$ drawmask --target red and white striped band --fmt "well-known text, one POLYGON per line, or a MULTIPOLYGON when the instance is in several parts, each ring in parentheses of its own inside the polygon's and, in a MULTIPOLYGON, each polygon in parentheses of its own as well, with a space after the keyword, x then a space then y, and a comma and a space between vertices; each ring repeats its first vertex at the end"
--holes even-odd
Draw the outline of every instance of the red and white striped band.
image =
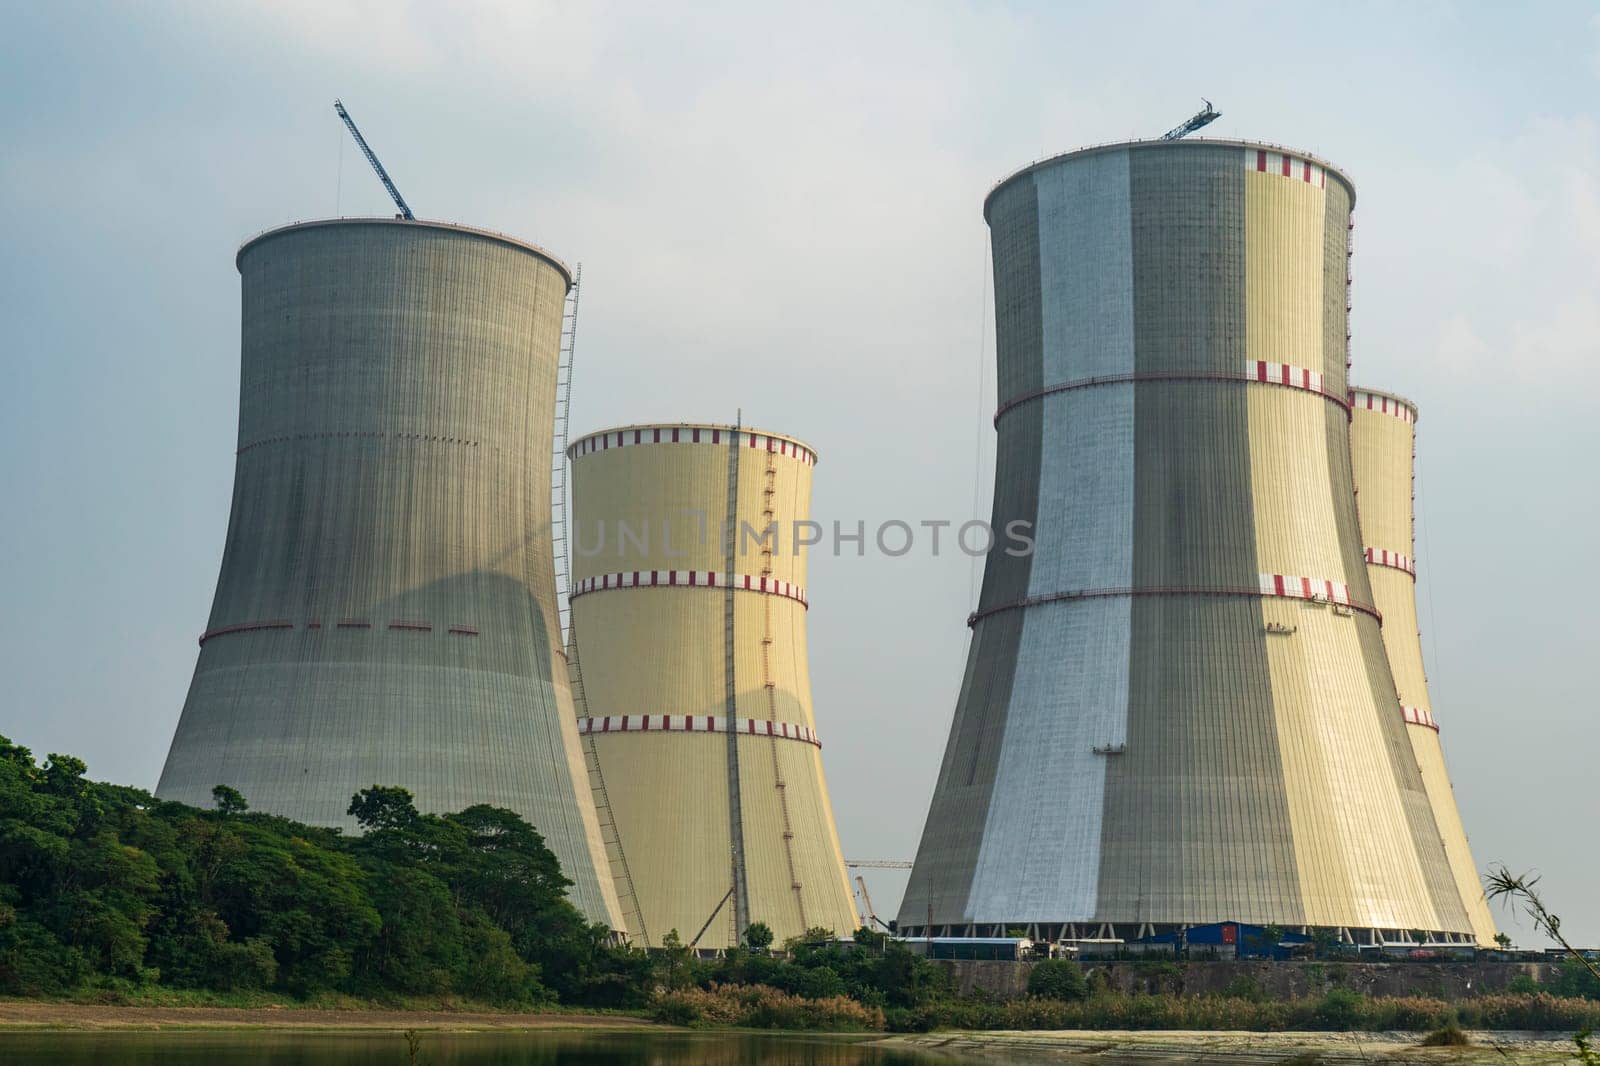
POLYGON ((1221 586, 1192 586, 1114 587, 1076 590, 1036 595, 1010 602, 983 607, 969 614, 967 621, 969 627, 990 616, 1004 612, 1053 604, 1105 598, 1130 597, 1175 597, 1198 596, 1247 597, 1280 597, 1310 600, 1321 603, 1337 603, 1372 617, 1381 624, 1382 614, 1372 605, 1351 600, 1347 584, 1320 579, 1262 574, 1257 587, 1221 586))
POLYGON ((1326 188, 1326 171, 1322 166, 1305 159, 1292 155, 1267 149, 1247 148, 1244 153, 1244 165, 1246 170, 1274 174, 1311 184, 1319 188, 1326 188))
POLYGON ((811 449, 789 439, 755 432, 710 427, 675 426, 671 427, 646 427, 600 432, 580 439, 569 447, 568 454, 571 458, 628 446, 648 444, 698 444, 725 445, 736 442, 741 446, 795 458, 805 465, 815 465, 817 458, 811 449))
POLYGON ((1323 387, 1323 375, 1319 372, 1283 364, 1251 360, 1240 373, 1213 371, 1156 371, 1091 377, 1053 384, 1012 397, 998 407, 993 417, 994 424, 1010 411, 1020 406, 1047 397, 1082 389, 1128 384, 1187 382, 1267 383, 1304 389, 1314 392, 1348 412, 1349 404, 1345 396, 1331 392, 1323 387))
MULTIPOLYGON (((701 715, 624 715, 578 719, 579 735, 633 732, 697 732, 726 733, 728 724, 726 717, 701 715)), ((799 724, 756 719, 740 719, 737 732, 750 735, 802 741, 821 748, 821 743, 813 729, 799 724)))
POLYGON ((791 599, 808 606, 805 588, 787 581, 757 575, 720 573, 704 571, 651 570, 605 574, 581 579, 572 588, 570 599, 593 592, 615 589, 669 587, 728 588, 776 595, 791 599))
POLYGON ((1353 388, 1349 393, 1349 397, 1352 409, 1363 409, 1391 415, 1399 418, 1406 423, 1415 423, 1417 416, 1416 408, 1409 403, 1392 396, 1353 388))
POLYGON ((1260 577, 1262 593, 1270 596, 1303 599, 1347 605, 1352 605, 1347 584, 1319 578, 1262 573, 1260 577))
POLYGON ((1439 727, 1428 709, 1408 706, 1402 706, 1403 717, 1408 724, 1422 726, 1438 732, 1439 727))
POLYGON ((1403 571, 1415 577, 1416 573, 1414 560, 1407 555, 1392 550, 1366 547, 1364 551, 1365 560, 1368 564, 1393 568, 1403 571))
POLYGON ((1266 361, 1252 361, 1247 364, 1247 368, 1255 381, 1303 389, 1319 393, 1323 392, 1323 375, 1319 372, 1306 368, 1266 361))

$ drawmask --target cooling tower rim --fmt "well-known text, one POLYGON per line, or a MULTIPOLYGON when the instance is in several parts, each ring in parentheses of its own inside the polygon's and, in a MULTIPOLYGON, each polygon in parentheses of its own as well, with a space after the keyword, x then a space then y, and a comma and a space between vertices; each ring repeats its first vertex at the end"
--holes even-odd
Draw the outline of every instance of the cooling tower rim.
POLYGON ((1352 179, 1341 168, 1314 154, 1287 146, 1262 141, 1210 138, 1184 138, 1179 140, 1137 139, 1103 143, 1083 147, 1036 160, 1012 172, 993 185, 983 201, 983 217, 988 221, 990 204, 996 195, 1011 183, 1035 172, 1072 159, 1121 150, 1176 149, 1180 150, 1195 147, 1224 147, 1265 150, 1279 153, 1311 163, 1324 169, 1343 183, 1349 192, 1351 209, 1356 205, 1356 191, 1352 179))
MULTIPOLYGON (((1351 383, 1348 388, 1352 396, 1359 393, 1385 398, 1403 405, 1411 411, 1413 423, 1420 417, 1420 409, 1416 401, 1394 392, 1351 383)), ((1366 409, 1353 406, 1351 410, 1362 410, 1366 409)))
POLYGON ((242 260, 246 252, 262 242, 295 231, 323 227, 350 225, 358 226, 377 225, 432 229, 478 237, 496 242, 530 254, 548 263, 562 274, 570 290, 574 273, 563 260, 538 245, 501 232, 455 223, 431 220, 410 220, 379 216, 351 216, 297 221, 256 233, 241 244, 235 258, 236 268, 242 269, 242 260))
POLYGON ((567 450, 568 457, 575 459, 592 451, 606 449, 585 449, 584 445, 611 434, 622 434, 660 430, 694 430, 726 432, 737 431, 744 434, 780 442, 784 442, 809 454, 814 465, 817 457, 816 449, 806 441, 794 436, 747 425, 701 422, 654 422, 611 426, 588 432, 574 438, 567 450))

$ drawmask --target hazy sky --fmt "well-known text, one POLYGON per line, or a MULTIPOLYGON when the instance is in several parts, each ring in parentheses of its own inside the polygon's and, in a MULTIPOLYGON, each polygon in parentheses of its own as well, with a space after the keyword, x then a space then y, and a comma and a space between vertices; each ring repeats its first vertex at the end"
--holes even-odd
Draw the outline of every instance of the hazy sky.
MULTIPOLYGON (((1053 5, 697 5, 324 3, 88 5, 0 0, 0 627, 0 731, 37 750, 82 754, 95 776, 153 788, 191 676, 223 545, 234 464, 238 362, 237 244, 254 232, 298 219, 392 210, 330 108, 342 96, 418 214, 517 233, 585 266, 574 430, 632 421, 744 419, 813 442, 820 454, 813 510, 821 521, 987 517, 992 460, 993 348, 982 199, 992 182, 1033 158, 1093 142, 1158 135, 1211 98, 1225 115, 1207 133, 1289 143, 1346 168, 1357 185, 1353 379, 1419 401, 1420 604, 1435 712, 1477 861, 1542 870, 1550 900, 1579 940, 1600 944, 1600 814, 1593 567, 1600 536, 1600 349, 1600 17, 1594 4, 1108 5, 1099 14, 1053 5)), ((954 707, 973 596, 969 560, 919 551, 900 559, 812 554, 810 636, 816 715, 843 843, 850 857, 912 858, 954 707)), ((904 878, 875 878, 878 912, 894 913, 904 878)))

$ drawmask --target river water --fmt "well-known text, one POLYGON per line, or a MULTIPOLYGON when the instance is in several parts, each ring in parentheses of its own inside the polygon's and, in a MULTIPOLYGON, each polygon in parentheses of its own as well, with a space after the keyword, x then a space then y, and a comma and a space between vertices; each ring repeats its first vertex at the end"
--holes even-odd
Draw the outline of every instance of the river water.
MULTIPOLYGON (((857 1040, 796 1035, 535 1031, 517 1033, 495 1032, 470 1033, 422 1032, 416 1066, 598 1066, 604 1064, 671 1066, 925 1066, 978 1062, 938 1053, 877 1048, 857 1040)), ((244 1030, 120 1032, 0 1031, 0 1064, 7 1066, 169 1066, 412 1066, 405 1036, 391 1032, 334 1033, 244 1030)))

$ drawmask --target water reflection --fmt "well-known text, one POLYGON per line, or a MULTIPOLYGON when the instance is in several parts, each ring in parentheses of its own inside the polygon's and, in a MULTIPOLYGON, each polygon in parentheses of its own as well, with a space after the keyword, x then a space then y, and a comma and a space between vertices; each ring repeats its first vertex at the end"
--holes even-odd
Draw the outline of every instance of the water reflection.
MULTIPOLYGON (((601 1064, 728 1066, 925 1066, 963 1061, 944 1055, 878 1048, 862 1042, 800 1036, 706 1033, 582 1033, 527 1031, 515 1033, 423 1033, 418 1066, 597 1066, 601 1064)), ((409 1066, 406 1042, 399 1033, 189 1032, 0 1032, 0 1061, 9 1066, 106 1066, 173 1064, 177 1066, 409 1066)))

